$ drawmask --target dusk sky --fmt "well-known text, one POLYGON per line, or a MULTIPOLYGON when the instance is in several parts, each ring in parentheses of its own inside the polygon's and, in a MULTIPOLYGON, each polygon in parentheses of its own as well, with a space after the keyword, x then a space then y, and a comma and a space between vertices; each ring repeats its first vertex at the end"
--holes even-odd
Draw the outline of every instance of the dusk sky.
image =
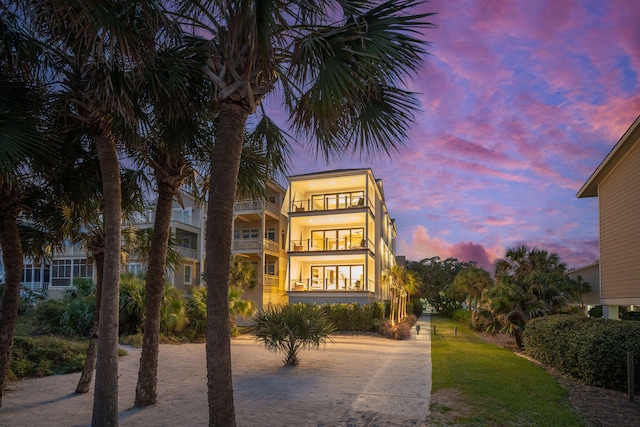
POLYGON ((493 261, 504 256, 505 249, 522 244, 558 253, 569 267, 579 267, 598 260, 597 199, 576 199, 576 193, 640 113, 640 1, 632 0, 557 1, 437 0, 423 5, 423 11, 438 13, 431 19, 438 27, 424 31, 424 36, 431 44, 422 72, 410 84, 410 89, 419 93, 421 107, 406 143, 391 159, 372 161, 349 159, 314 162, 314 156, 297 147, 292 167, 292 175, 339 168, 371 167, 376 178, 382 179, 389 213, 398 221, 398 254, 415 261, 434 256, 472 261, 493 272, 493 261))

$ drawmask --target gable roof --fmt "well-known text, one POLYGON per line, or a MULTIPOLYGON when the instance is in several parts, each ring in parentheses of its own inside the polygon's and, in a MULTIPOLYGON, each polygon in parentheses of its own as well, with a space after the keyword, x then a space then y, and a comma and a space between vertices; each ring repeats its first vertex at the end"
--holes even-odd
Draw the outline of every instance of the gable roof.
POLYGON ((598 186, 602 181, 617 165, 625 156, 634 145, 640 141, 640 116, 638 116, 634 122, 627 130, 617 143, 608 154, 602 162, 578 192, 576 197, 580 198, 593 197, 598 197, 598 186))

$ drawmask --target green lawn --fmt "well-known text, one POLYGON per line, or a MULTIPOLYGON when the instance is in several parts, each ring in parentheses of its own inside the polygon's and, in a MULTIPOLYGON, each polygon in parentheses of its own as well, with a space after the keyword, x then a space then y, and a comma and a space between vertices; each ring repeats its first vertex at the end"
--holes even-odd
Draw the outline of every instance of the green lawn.
POLYGON ((567 392, 543 369, 503 348, 483 341, 470 329, 450 319, 432 316, 431 323, 436 326, 437 334, 432 339, 433 384, 431 393, 437 395, 437 391, 443 389, 458 390, 460 398, 446 405, 432 402, 431 407, 432 414, 450 414, 445 419, 448 424, 476 426, 579 426, 583 424, 578 416, 572 410, 567 399, 567 392), (454 335, 454 326, 458 326, 458 334, 454 335), (451 420, 453 413, 458 416, 455 420, 451 420), (466 407, 466 411, 459 410, 466 407))

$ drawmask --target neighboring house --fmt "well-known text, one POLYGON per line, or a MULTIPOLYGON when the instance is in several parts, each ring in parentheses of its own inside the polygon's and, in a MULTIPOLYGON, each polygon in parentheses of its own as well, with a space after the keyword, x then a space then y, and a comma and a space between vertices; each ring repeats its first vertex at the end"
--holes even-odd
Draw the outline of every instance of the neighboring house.
POLYGON ((583 282, 588 283, 591 287, 590 291, 582 295, 582 301, 585 311, 587 311, 597 305, 600 305, 600 291, 599 260, 591 264, 571 270, 568 273, 569 277, 575 280, 580 276, 583 282))
MULTIPOLYGON (((185 290, 194 285, 200 285, 204 254, 204 207, 198 203, 187 193, 182 190, 181 197, 184 207, 175 200, 173 204, 170 228, 170 234, 176 244, 175 248, 182 258, 179 264, 172 269, 168 269, 165 280, 178 288, 185 290)), ((148 210, 135 216, 125 227, 138 228, 144 229, 153 227, 155 216, 155 205, 152 205, 148 210)), ((132 255, 126 260, 126 268, 128 272, 137 274, 145 273, 147 266, 146 260, 132 255)))
POLYGON ((276 183, 268 183, 267 188, 266 200, 237 200, 234 206, 234 213, 232 253, 244 257, 255 266, 257 283, 253 289, 243 291, 242 298, 253 302, 256 309, 260 310, 288 303, 285 288, 285 282, 287 267, 286 239, 287 225, 287 217, 282 213, 282 209, 286 190, 276 183))
POLYGON ((288 230, 289 240, 288 247, 289 257, 287 289, 290 302, 324 303, 353 302, 364 304, 389 299, 389 281, 385 274, 395 263, 395 249, 396 229, 394 220, 390 218, 385 203, 382 181, 376 180, 370 168, 321 172, 288 177, 290 183, 285 208, 289 218, 288 230))
POLYGON ((577 194, 577 198, 598 197, 600 241, 600 302, 603 306, 604 317, 618 319, 618 306, 628 306, 632 310, 640 305, 640 192, 638 188, 640 181, 640 115, 601 163, 577 194))

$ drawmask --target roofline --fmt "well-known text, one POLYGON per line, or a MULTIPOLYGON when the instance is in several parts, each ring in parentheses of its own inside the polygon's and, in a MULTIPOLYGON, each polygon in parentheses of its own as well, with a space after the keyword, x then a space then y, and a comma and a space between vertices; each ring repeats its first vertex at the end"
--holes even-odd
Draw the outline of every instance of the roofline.
POLYGON ((628 141, 640 142, 640 115, 635 120, 604 159, 577 193, 577 198, 598 197, 598 186, 617 164, 620 159, 630 150, 633 143, 628 141), (631 135, 638 133, 637 138, 633 139, 631 135))
POLYGON ((295 175, 289 176, 287 178, 289 181, 307 178, 311 176, 344 176, 353 174, 355 172, 361 172, 359 173, 369 172, 373 173, 371 168, 361 168, 357 169, 339 169, 327 171, 321 171, 295 175))
POLYGON ((599 265, 599 260, 596 261, 590 264, 586 265, 567 271, 567 274, 573 274, 581 272, 590 268, 592 268, 599 265))

